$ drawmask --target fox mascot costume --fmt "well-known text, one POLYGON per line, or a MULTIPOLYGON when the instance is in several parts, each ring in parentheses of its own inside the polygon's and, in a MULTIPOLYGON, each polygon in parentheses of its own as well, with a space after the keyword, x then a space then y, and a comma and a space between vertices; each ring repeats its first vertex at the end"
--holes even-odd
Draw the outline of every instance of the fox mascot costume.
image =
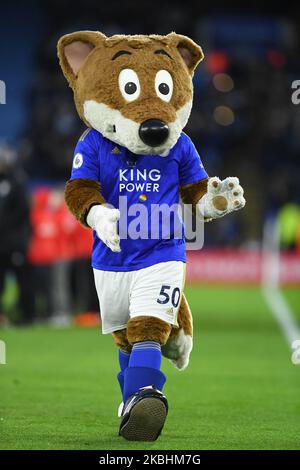
POLYGON ((130 207, 138 202, 148 209, 144 222, 150 222, 154 205, 165 204, 171 206, 181 201, 192 206, 195 213, 204 220, 217 218, 243 207, 246 203, 238 178, 229 177, 222 181, 216 177, 209 179, 193 143, 183 131, 191 112, 193 92, 192 77, 196 67, 203 58, 202 49, 189 38, 172 32, 166 36, 152 35, 116 35, 108 38, 100 32, 82 31, 63 36, 58 42, 58 54, 62 70, 73 91, 77 112, 88 127, 78 142, 75 150, 71 178, 66 184, 65 199, 70 210, 82 224, 94 230, 92 262, 104 334, 111 333, 118 350, 120 369, 118 377, 123 399, 119 409, 120 425, 119 434, 126 439, 150 441, 157 439, 163 428, 168 412, 168 401, 162 391, 166 378, 161 369, 162 354, 173 362, 178 369, 184 369, 188 364, 192 343, 193 324, 190 309, 183 292, 186 259, 184 233, 179 237, 169 236, 145 237, 120 237, 120 232, 127 228, 130 221, 130 207), (129 208, 127 218, 122 221, 121 196, 125 197, 129 208))

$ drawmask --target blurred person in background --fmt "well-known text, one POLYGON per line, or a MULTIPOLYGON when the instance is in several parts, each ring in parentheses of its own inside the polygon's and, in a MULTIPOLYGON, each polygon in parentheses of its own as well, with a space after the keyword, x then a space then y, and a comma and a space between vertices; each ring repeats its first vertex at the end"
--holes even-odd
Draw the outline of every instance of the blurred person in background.
POLYGON ((51 287, 52 271, 52 265, 56 262, 57 256, 57 230, 56 221, 53 213, 49 211, 49 201, 51 192, 50 188, 42 186, 32 192, 32 200, 30 214, 32 229, 32 235, 28 252, 28 258, 32 268, 34 281, 35 309, 36 316, 41 320, 47 320, 51 317, 53 310, 52 291, 51 287))
POLYGON ((53 214, 57 230, 57 256, 52 268, 52 281, 51 285, 53 304, 53 310, 51 322, 54 326, 66 326, 70 324, 72 314, 74 305, 71 289, 71 269, 75 251, 74 240, 74 234, 77 223, 75 219, 69 212, 64 201, 64 193, 63 188, 59 187, 52 190, 49 201, 49 209, 53 214))
POLYGON ((92 249, 93 237, 92 232, 81 225, 76 220, 76 227, 73 236, 75 251, 75 257, 72 264, 73 280, 73 297, 75 301, 77 311, 83 313, 92 313, 99 312, 99 305, 94 284, 93 272, 90 265, 90 258, 92 249))
MULTIPOLYGON (((61 185, 53 187, 40 186, 33 191, 30 214, 32 233, 28 251, 28 257, 33 275, 35 315, 41 322, 46 321, 55 326, 65 326, 69 324, 73 314, 79 313, 83 314, 88 313, 88 322, 91 314, 96 312, 97 321, 99 307, 94 285, 93 274, 90 265, 90 257, 93 237, 91 232, 79 224, 67 208, 63 195, 63 189, 61 185)), ((81 315, 81 320, 84 324, 84 319, 81 315)))
POLYGON ((290 203, 285 204, 279 209, 277 218, 279 227, 280 243, 282 249, 287 250, 295 250, 298 240, 299 229, 300 223, 300 210, 298 205, 292 202, 288 202, 290 203))
POLYGON ((69 324, 73 306, 71 291, 71 261, 74 256, 74 249, 73 234, 75 230, 76 221, 69 213, 64 203, 62 188, 41 187, 34 191, 32 199, 31 218, 33 232, 28 255, 34 273, 35 297, 35 307, 37 316, 41 319, 45 319, 56 325, 62 325, 69 324))
MULTIPOLYGON (((2 299, 6 283, 7 274, 14 274, 19 290, 19 323, 24 324, 30 324, 33 320, 34 315, 33 300, 33 289, 29 266, 26 256, 31 233, 29 211, 29 198, 26 183, 26 178, 24 174, 17 164, 17 155, 15 149, 5 143, 0 146, 0 300, 2 299)), ((0 303, 0 311, 3 321, 4 313, 0 303)))

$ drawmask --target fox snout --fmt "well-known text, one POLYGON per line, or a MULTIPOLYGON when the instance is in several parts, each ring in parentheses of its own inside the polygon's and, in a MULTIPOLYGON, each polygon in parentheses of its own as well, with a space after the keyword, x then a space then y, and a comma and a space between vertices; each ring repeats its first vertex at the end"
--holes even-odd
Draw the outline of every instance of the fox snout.
POLYGON ((158 119, 148 119, 141 124, 139 128, 139 136, 143 142, 147 145, 151 147, 157 147, 161 145, 168 139, 169 133, 169 126, 164 122, 158 119))

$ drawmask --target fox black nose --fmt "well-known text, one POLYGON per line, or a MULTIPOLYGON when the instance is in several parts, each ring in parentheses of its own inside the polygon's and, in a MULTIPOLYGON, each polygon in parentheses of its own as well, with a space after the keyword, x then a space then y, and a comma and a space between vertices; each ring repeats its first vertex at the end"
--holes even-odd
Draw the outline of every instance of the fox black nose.
POLYGON ((157 119, 150 119, 143 122, 140 126, 139 131, 139 135, 142 141, 147 145, 151 147, 156 147, 163 144, 169 136, 169 128, 167 124, 157 119))

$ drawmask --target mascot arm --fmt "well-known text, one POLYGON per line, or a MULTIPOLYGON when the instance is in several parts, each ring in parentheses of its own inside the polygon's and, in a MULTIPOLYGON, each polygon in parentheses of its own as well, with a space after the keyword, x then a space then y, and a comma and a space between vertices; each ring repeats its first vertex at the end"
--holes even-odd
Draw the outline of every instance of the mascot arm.
POLYGON ((120 252, 120 239, 117 232, 117 224, 120 217, 120 213, 118 209, 107 207, 106 202, 101 193, 101 188, 100 183, 94 180, 85 178, 77 178, 67 182, 65 192, 65 200, 68 207, 71 212, 82 225, 94 229, 101 240, 114 252, 120 252))
POLYGON ((196 206, 200 200, 206 193, 209 179, 207 178, 206 178, 199 181, 183 186, 180 187, 180 195, 183 203, 192 205, 193 211, 197 210, 196 209, 196 206))
POLYGON ((238 210, 244 207, 246 202, 244 196, 244 191, 239 183, 239 179, 235 177, 228 177, 222 181, 217 177, 204 179, 180 188, 181 198, 184 204, 191 204, 194 212, 206 221, 217 218, 219 218, 236 210, 238 210))
POLYGON ((105 204, 105 200, 101 194, 101 190, 100 183, 94 180, 89 179, 85 178, 76 178, 78 179, 69 180, 66 185, 65 190, 65 200, 68 207, 70 211, 81 224, 85 226, 90 228, 87 222, 87 217, 88 213, 92 206, 100 204, 105 204))

